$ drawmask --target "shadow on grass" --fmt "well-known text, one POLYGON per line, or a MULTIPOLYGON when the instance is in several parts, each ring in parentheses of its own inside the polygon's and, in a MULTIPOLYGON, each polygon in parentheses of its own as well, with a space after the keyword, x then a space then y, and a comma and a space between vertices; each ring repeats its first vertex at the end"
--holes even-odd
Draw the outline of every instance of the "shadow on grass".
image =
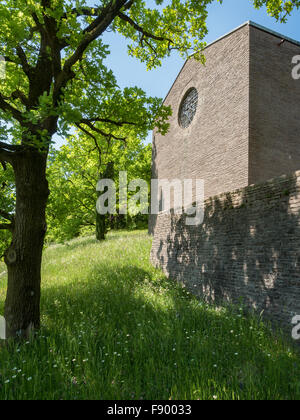
POLYGON ((83 237, 76 239, 71 240, 60 244, 48 245, 48 247, 46 247, 47 251, 51 251, 60 248, 64 250, 64 252, 67 251, 71 251, 75 250, 79 248, 83 249, 88 246, 92 245, 96 245, 102 243, 108 242, 116 239, 116 237, 112 235, 106 238, 105 241, 99 241, 93 236, 83 237))
POLYGON ((42 312, 45 316, 47 332, 59 351, 68 352, 90 353, 90 364, 89 379, 92 385, 84 396, 91 398, 96 395, 101 399, 211 399, 215 397, 227 399, 236 398, 257 399, 299 398, 296 378, 299 367, 287 351, 283 351, 270 331, 260 325, 253 319, 246 318, 228 309, 217 311, 199 302, 166 278, 134 266, 122 265, 116 270, 98 266, 87 275, 88 281, 78 280, 67 286, 48 288, 43 293, 42 312))

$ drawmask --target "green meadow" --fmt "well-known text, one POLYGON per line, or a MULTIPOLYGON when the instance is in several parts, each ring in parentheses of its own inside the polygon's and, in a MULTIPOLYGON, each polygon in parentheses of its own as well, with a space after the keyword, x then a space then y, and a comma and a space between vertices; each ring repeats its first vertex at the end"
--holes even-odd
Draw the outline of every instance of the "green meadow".
MULTIPOLYGON (((36 337, 25 343, 10 343, 0 348, 0 399, 79 399, 127 399, 138 400, 161 399, 165 400, 188 399, 222 400, 263 399, 300 399, 300 362, 299 355, 289 342, 284 340, 278 332, 274 332, 257 317, 244 314, 243 307, 213 307, 199 301, 174 282, 165 278, 161 271, 152 267, 149 262, 151 238, 143 231, 109 233, 106 241, 99 243, 91 237, 82 237, 61 245, 50 246, 45 250, 43 264, 42 309, 42 327, 36 337)), ((6 284, 6 275, 1 275, 0 280, 0 313, 3 314, 6 284)), ((5 266, 0 264, 0 274, 5 271, 5 266)))

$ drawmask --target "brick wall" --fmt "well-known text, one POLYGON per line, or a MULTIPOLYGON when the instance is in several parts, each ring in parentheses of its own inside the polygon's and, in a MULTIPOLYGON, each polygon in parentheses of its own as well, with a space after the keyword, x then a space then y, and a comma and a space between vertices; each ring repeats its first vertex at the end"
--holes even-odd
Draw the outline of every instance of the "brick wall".
MULTIPOLYGON (((205 179, 205 196, 207 197, 248 185, 249 153, 249 61, 250 57, 249 38, 249 26, 246 25, 205 49, 206 65, 191 59, 186 62, 165 100, 165 105, 172 107, 173 114, 169 121, 170 125, 169 132, 164 136, 154 132, 153 138, 152 157, 152 179, 205 179), (182 100, 190 88, 196 88, 198 92, 198 106, 194 119, 188 128, 181 128, 178 121, 179 108, 182 100)), ((153 234, 154 227, 156 223, 156 215, 149 215, 149 233, 153 234)))
POLYGON ((287 41, 282 42, 280 38, 250 25, 250 82, 249 87, 250 91, 249 114, 249 184, 265 181, 273 177, 291 173, 300 169, 300 120, 299 116, 300 110, 300 81, 292 79, 292 58, 296 55, 300 55, 300 46, 287 41))
POLYGON ((294 172, 300 169, 300 151, 299 142, 300 120, 300 81, 292 78, 292 58, 296 55, 300 55, 300 46, 287 40, 283 42, 280 36, 275 35, 250 24, 246 24, 207 47, 204 52, 206 59, 205 65, 192 59, 186 62, 166 98, 164 104, 172 106, 173 114, 170 120, 170 130, 164 137, 155 132, 153 138, 153 161, 152 178, 182 179, 205 179, 205 196, 209 197, 227 191, 264 181, 273 177, 294 172), (193 87, 198 90, 198 107, 193 122, 186 129, 180 126, 178 116, 181 102, 188 90, 193 87))
POLYGON ((217 302, 228 301, 238 303, 242 297, 244 304, 259 311, 264 311, 265 316, 275 322, 286 325, 289 334, 292 316, 300 312, 300 171, 288 176, 283 176, 261 184, 240 189, 230 193, 222 194, 206 200, 204 223, 197 227, 184 225, 184 216, 163 214, 159 214, 156 220, 151 257, 153 264, 162 268, 167 275, 183 283, 194 293, 208 300, 217 302))
POLYGON ((153 143, 153 178, 200 179, 205 179, 206 185, 205 193, 207 197, 248 185, 249 113, 249 25, 242 28, 205 49, 206 65, 192 59, 187 61, 164 102, 172 107, 173 114, 170 120, 170 130, 165 136, 155 133, 153 143), (191 125, 187 128, 182 128, 178 121, 178 114, 181 102, 188 90, 193 87, 197 89, 199 95, 197 112, 191 125))

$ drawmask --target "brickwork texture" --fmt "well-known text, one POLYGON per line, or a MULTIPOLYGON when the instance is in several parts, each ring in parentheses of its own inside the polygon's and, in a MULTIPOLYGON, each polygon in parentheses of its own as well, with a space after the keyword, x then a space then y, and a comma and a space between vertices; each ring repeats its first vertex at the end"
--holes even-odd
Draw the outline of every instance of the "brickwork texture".
POLYGON ((300 171, 292 175, 279 177, 265 183, 259 184, 216 196, 206 200, 204 222, 198 226, 186 226, 184 215, 159 214, 156 221, 151 254, 151 260, 154 265, 162 268, 166 275, 181 282, 193 293, 210 302, 220 303, 226 301, 233 303, 243 303, 246 307, 255 309, 259 312, 264 311, 264 316, 277 324, 286 325, 290 331, 292 317, 300 312, 300 171))
POLYGON ((184 216, 162 213, 150 217, 149 230, 154 236, 151 257, 153 264, 162 267, 166 274, 183 283, 194 293, 210 301, 222 301, 239 302, 242 298, 245 305, 262 312, 274 322, 289 325, 293 315, 300 314, 300 171, 300 150, 299 143, 300 121, 300 82, 292 79, 292 57, 300 54, 300 46, 249 23, 205 48, 206 66, 192 59, 187 61, 165 100, 165 105, 171 105, 173 112, 170 122, 170 129, 166 136, 153 133, 153 154, 152 177, 163 179, 205 179, 205 212, 204 223, 198 227, 186 225, 184 216), (180 124, 180 108, 186 94, 194 87, 198 92, 197 110, 190 124, 180 124))

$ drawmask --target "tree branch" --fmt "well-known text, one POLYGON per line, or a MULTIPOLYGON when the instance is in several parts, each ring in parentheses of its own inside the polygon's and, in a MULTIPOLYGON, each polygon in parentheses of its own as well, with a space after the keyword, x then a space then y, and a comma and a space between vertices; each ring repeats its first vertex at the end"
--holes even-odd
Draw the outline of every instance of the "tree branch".
MULTIPOLYGON (((77 18, 78 17, 86 16, 95 17, 99 16, 99 15, 103 9, 102 7, 83 7, 81 8, 74 8, 71 10, 71 14, 75 14, 77 18)), ((124 5, 123 9, 126 10, 130 9, 133 4, 134 4, 135 0, 130 0, 124 5)), ((67 19, 67 13, 65 13, 62 17, 63 19, 67 19)))
POLYGON ((0 216, 3 218, 12 222, 14 221, 14 215, 0 209, 0 216))
POLYGON ((111 124, 116 126, 121 127, 125 125, 130 125, 137 126, 137 123, 133 122, 125 121, 117 121, 107 118, 93 118, 89 119, 83 119, 79 122, 85 124, 99 122, 111 124))
POLYGON ((125 4, 124 9, 125 10, 129 10, 133 5, 135 1, 136 0, 129 0, 128 3, 125 4))
POLYGON ((14 60, 7 56, 4 56, 5 61, 9 63, 13 63, 17 65, 20 64, 15 60, 14 60))
POLYGON ((15 226, 11 223, 12 224, 1 224, 0 222, 0 230, 8 230, 12 232, 14 227, 15 226))
POLYGON ((24 150, 24 146, 20 145, 13 145, 5 143, 0 141, 0 162, 5 170, 6 168, 6 162, 10 163, 12 165, 15 159, 16 153, 21 152, 24 150))
POLYGON ((93 139, 95 146, 96 150, 97 148, 99 159, 99 165, 101 165, 102 159, 102 151, 95 136, 79 124, 76 124, 76 125, 80 130, 93 139))
POLYGON ((29 79, 31 78, 33 69, 32 68, 29 64, 25 53, 20 44, 16 47, 16 51, 21 63, 22 69, 29 79))
POLYGON ((6 162, 12 164, 13 160, 13 158, 14 154, 11 152, 1 148, 0 146, 0 162, 5 170, 6 168, 6 162))
POLYGON ((166 41, 170 43, 168 44, 173 44, 173 42, 171 39, 160 36, 157 36, 151 33, 146 31, 129 17, 125 14, 121 12, 119 12, 118 15, 119 18, 123 20, 129 24, 140 33, 144 36, 142 37, 150 38, 154 40, 161 41, 166 41))
MULTIPOLYGON (((81 122, 88 126, 91 130, 97 133, 102 135, 103 136, 109 138, 113 138, 113 139, 122 141, 126 141, 126 137, 119 137, 114 135, 110 133, 108 133, 94 126, 90 121, 86 120, 85 122, 81 122)), ((77 127, 82 129, 82 126, 81 128, 79 123, 79 127, 77 127)))
POLYGON ((25 127, 27 127, 31 126, 31 124, 25 121, 21 112, 19 111, 7 102, 6 102, 4 97, 0 92, 0 107, 3 111, 8 112, 10 112, 13 117, 22 125, 25 127))
POLYGON ((65 87, 68 81, 75 77, 75 75, 72 71, 72 67, 79 61, 81 60, 83 55, 85 51, 91 43, 99 37, 111 24, 122 8, 127 2, 127 0, 112 0, 106 7, 102 9, 101 14, 82 32, 85 36, 79 44, 75 51, 66 61, 62 70, 56 79, 55 83, 54 94, 54 103, 58 100, 60 95, 61 89, 65 87))
POLYGON ((12 99, 20 99, 22 103, 27 109, 31 107, 30 106, 29 100, 23 92, 18 89, 11 94, 12 99))
POLYGON ((24 150, 24 146, 20 145, 13 145, 5 143, 0 141, 0 150, 3 149, 3 150, 14 151, 20 151, 24 150))

